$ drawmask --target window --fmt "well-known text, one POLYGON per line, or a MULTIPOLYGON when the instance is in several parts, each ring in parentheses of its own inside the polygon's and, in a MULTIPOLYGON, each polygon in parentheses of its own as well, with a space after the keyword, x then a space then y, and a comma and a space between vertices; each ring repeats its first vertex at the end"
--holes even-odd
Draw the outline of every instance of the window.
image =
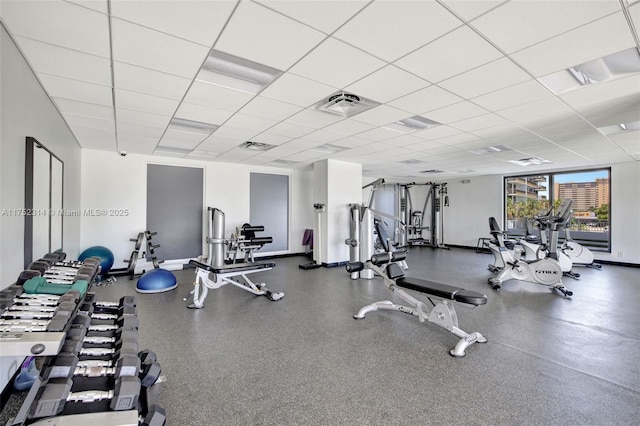
MULTIPOLYGON (((531 229, 527 227, 527 219, 539 213, 549 210, 553 206, 557 206, 564 199, 569 198, 573 200, 573 213, 570 225, 572 239, 592 250, 610 252, 610 169, 591 170, 505 177, 505 198, 506 230, 510 235, 521 236, 531 233, 531 229)), ((559 236, 564 239, 564 232, 559 236)))

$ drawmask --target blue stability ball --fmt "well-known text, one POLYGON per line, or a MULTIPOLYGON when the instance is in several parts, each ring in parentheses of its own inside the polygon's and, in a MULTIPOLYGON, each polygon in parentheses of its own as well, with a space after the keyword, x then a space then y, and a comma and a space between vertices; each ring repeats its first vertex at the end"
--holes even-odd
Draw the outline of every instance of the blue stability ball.
POLYGON ((142 293, 157 293, 171 290, 177 287, 177 279, 173 273, 164 269, 151 269, 143 274, 137 281, 136 291, 142 293))
POLYGON ((78 260, 83 261, 91 257, 97 257, 101 259, 101 264, 100 262, 101 270, 100 275, 104 276, 107 274, 113 265, 114 261, 114 256, 111 250, 106 247, 102 246, 93 246, 83 251, 80 255, 78 260))

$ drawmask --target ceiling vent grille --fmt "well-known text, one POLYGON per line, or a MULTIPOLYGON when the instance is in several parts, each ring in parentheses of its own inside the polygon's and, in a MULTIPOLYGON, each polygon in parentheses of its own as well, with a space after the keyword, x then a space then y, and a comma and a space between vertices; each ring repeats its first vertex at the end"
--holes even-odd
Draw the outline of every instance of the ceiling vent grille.
POLYGON ((443 171, 434 169, 429 170, 422 171, 419 173, 428 174, 432 174, 443 173, 443 171))
POLYGON ((258 142, 247 141, 239 146, 240 148, 258 151, 267 151, 275 147, 277 145, 272 145, 264 143, 258 142))
POLYGON ((357 95, 342 91, 339 91, 322 100, 315 105, 318 110, 346 117, 350 117, 378 106, 380 103, 362 97, 357 95))
POLYGON ((551 161, 547 160, 537 157, 530 157, 532 158, 527 158, 516 160, 510 160, 509 162, 522 166, 540 165, 546 163, 551 163, 551 161))

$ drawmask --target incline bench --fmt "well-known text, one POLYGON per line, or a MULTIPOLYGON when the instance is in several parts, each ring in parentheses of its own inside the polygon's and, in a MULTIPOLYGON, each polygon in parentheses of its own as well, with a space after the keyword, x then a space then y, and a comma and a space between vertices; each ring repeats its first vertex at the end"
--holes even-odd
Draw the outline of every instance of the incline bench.
POLYGON ((417 316, 420 322, 427 321, 445 329, 460 338, 454 349, 449 351, 450 355, 457 357, 464 357, 466 348, 475 342, 484 343, 488 341, 480 332, 468 333, 459 328, 457 314, 453 302, 457 302, 474 309, 478 306, 487 304, 487 297, 483 294, 456 287, 411 277, 405 277, 404 272, 397 262, 403 261, 406 257, 406 252, 392 252, 373 255, 368 262, 354 262, 347 265, 347 272, 354 272, 369 268, 373 270, 383 278, 388 289, 395 293, 406 302, 410 304, 410 306, 396 304, 388 300, 372 303, 363 307, 354 315, 354 319, 363 319, 367 313, 379 310, 391 310, 417 316), (425 294, 433 306, 430 310, 425 303, 418 300, 402 289, 404 288, 425 294), (432 299, 439 299, 439 303, 434 303, 432 299))
POLYGON ((202 262, 194 260, 190 260, 189 264, 196 267, 196 276, 194 284, 194 288, 190 293, 193 297, 193 302, 187 308, 196 309, 204 308, 204 302, 208 293, 208 289, 217 289, 227 284, 231 284, 251 293, 257 295, 263 295, 273 301, 277 301, 283 297, 284 293, 270 291, 264 283, 254 283, 246 275, 258 272, 271 270, 275 267, 275 263, 271 262, 259 262, 243 264, 236 264, 216 266, 212 266, 202 262), (234 277, 239 277, 243 279, 243 282, 230 279, 234 277))

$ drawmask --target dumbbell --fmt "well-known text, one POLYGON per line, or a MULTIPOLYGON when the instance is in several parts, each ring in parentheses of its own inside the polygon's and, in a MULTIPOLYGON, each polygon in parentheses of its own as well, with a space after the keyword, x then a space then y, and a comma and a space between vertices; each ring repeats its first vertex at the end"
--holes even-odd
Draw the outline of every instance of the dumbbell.
POLYGON ((156 404, 153 404, 148 407, 146 415, 140 417, 139 426, 164 426, 166 419, 166 413, 163 408, 156 404))
POLYGON ((76 307, 76 302, 66 302, 66 301, 54 307, 32 306, 20 306, 12 305, 0 315, 0 319, 15 320, 29 319, 30 320, 48 320, 55 321, 64 319, 65 324, 69 320, 76 307))
POLYGON ((136 300, 135 296, 124 296, 120 298, 118 302, 108 301, 98 301, 95 293, 90 293, 85 296, 84 303, 91 303, 98 307, 113 308, 118 308, 124 306, 136 306, 136 300))
POLYGON ((65 405, 68 401, 86 403, 90 403, 106 399, 110 400, 110 409, 115 411, 137 409, 141 386, 140 379, 136 376, 124 376, 116 379, 114 389, 106 391, 97 390, 93 390, 78 392, 70 392, 74 381, 69 378, 52 379, 45 381, 39 389, 33 404, 28 415, 32 418, 48 417, 60 414, 64 409, 65 405))
POLYGON ((138 349, 138 340, 137 331, 125 333, 118 336, 87 336, 87 329, 80 329, 76 328, 71 332, 67 332, 67 337, 62 347, 61 352, 65 352, 77 354, 85 356, 110 356, 116 353, 136 353, 138 349))
POLYGON ((48 259, 54 262, 55 263, 64 261, 66 258, 66 253, 62 252, 50 252, 43 256, 44 259, 48 259))
POLYGON ((70 290, 76 290, 80 293, 81 297, 85 295, 89 285, 88 281, 84 280, 79 280, 71 284, 49 284, 44 277, 35 277, 26 281, 23 285, 24 292, 30 294, 48 294, 61 295, 70 290))

